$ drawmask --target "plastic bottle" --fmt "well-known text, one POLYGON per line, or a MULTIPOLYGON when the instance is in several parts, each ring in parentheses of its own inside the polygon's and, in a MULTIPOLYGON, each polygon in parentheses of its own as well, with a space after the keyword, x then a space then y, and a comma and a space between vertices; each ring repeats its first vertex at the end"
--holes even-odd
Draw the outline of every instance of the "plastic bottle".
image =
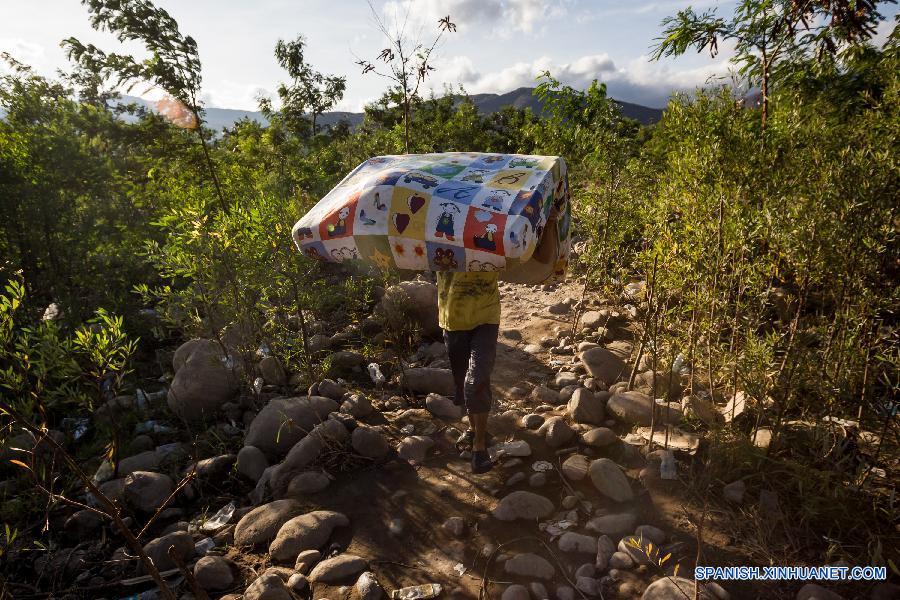
POLYGON ((391 594, 392 600, 424 600, 437 597, 442 592, 442 585, 435 583, 425 584, 407 587, 395 590, 391 594))

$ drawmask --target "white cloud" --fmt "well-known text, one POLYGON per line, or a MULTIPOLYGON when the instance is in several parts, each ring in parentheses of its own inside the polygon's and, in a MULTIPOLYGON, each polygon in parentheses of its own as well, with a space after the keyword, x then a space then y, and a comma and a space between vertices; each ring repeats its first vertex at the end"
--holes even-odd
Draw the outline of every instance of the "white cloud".
POLYGON ((631 2, 613 3, 611 7, 599 9, 592 5, 576 14, 574 19, 579 23, 588 23, 612 17, 629 16, 637 16, 655 14, 662 16, 669 15, 692 6, 695 11, 701 12, 722 3, 708 0, 695 1, 683 0, 665 0, 657 2, 631 2))
POLYGON ((383 6, 383 14, 387 23, 402 26, 408 15, 408 24, 415 28, 437 27, 438 20, 449 15, 452 21, 459 26, 461 33, 479 30, 488 35, 495 33, 510 35, 515 32, 532 33, 543 24, 566 15, 573 0, 447 0, 443 2, 404 0, 389 0, 383 6))
POLYGON ((258 109, 258 98, 261 94, 271 97, 271 93, 263 87, 255 84, 247 84, 228 80, 204 86, 202 100, 207 106, 254 111, 258 109))
POLYGON ((656 107, 664 106, 672 91, 689 91, 712 82, 711 77, 727 75, 727 60, 720 59, 699 67, 687 68, 675 68, 671 63, 651 61, 647 56, 641 56, 618 66, 606 53, 582 56, 571 62, 559 62, 546 55, 529 62, 519 62, 494 72, 482 72, 478 70, 473 60, 465 55, 438 62, 435 77, 428 82, 428 87, 438 93, 442 91, 444 85, 462 83, 468 93, 505 93, 521 87, 535 87, 538 74, 547 71, 562 83, 578 89, 586 89, 594 79, 606 84, 610 95, 616 99, 656 107))

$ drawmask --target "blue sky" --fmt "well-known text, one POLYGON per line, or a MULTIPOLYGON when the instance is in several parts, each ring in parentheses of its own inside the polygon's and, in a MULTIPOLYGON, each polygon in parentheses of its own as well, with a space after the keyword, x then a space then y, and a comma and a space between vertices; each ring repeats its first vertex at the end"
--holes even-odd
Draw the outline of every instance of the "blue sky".
MULTIPOLYGON (((672 91, 693 89, 717 77, 729 78, 728 47, 714 61, 707 54, 650 62, 647 57, 663 18, 689 6, 702 10, 715 7, 724 16, 730 15, 736 2, 657 0, 373 0, 376 11, 390 25, 408 13, 407 34, 430 41, 437 30, 437 19, 449 13, 459 31, 445 35, 434 56, 437 70, 427 84, 440 92, 445 84, 463 84, 468 93, 505 92, 521 86, 533 86, 536 74, 546 69, 570 86, 583 87, 596 78, 606 83, 613 98, 661 108, 672 91)), ((178 21, 182 32, 193 36, 198 42, 204 73, 204 98, 211 107, 255 109, 258 94, 272 94, 284 75, 272 57, 277 38, 291 39, 302 33, 308 40, 307 59, 320 71, 348 76, 347 93, 339 108, 356 111, 383 92, 387 81, 372 74, 362 76, 355 57, 374 59, 385 44, 366 0, 157 0, 178 21)), ((4 0, 3 19, 0 23, 0 49, 35 67, 38 72, 49 74, 68 65, 58 42, 71 35, 109 50, 122 48, 111 36, 91 30, 86 9, 76 0, 4 0)), ((885 36, 898 8, 887 6, 888 22, 880 31, 885 36)), ((138 86, 133 93, 152 97, 157 93, 138 86)))

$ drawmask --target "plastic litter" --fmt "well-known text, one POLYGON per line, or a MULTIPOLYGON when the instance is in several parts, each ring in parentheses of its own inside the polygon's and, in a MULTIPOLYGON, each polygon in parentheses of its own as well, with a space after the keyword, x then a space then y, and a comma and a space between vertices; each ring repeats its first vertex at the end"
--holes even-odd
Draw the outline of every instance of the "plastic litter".
POLYGON ((119 600, 158 600, 159 596, 159 592, 158 587, 154 589, 123 597, 119 600))
POLYGON ((149 433, 164 434, 173 433, 175 430, 171 427, 159 424, 156 420, 149 420, 137 424, 134 430, 135 434, 149 433))
POLYGON ((576 523, 566 519, 553 522, 545 522, 539 524, 539 529, 551 536, 552 539, 562 535, 568 529, 576 525, 576 523))
POLYGON ((141 389, 139 388, 135 390, 136 405, 138 409, 144 410, 148 407, 149 403, 149 399, 146 393, 141 389))
POLYGON ((662 480, 673 480, 677 479, 677 468, 673 450, 664 450, 661 455, 660 476, 662 480))
POLYGON ((371 379, 377 388, 379 388, 385 384, 386 380, 385 376, 382 373, 378 364, 373 362, 368 365, 367 368, 368 373, 371 379))
POLYGON ((208 551, 215 547, 215 542, 210 536, 201 540, 195 544, 195 550, 198 555, 206 555, 208 551))
POLYGON ((466 568, 462 563, 457 563, 454 567, 454 571, 456 571, 458 575, 458 576, 462 577, 465 573, 467 569, 466 568))
POLYGON ((166 389, 155 392, 146 393, 147 398, 151 402, 157 402, 165 399, 168 393, 166 389))
POLYGON ((672 366, 672 371, 681 375, 685 375, 689 374, 690 370, 686 363, 686 359, 683 354, 679 353, 673 361, 672 366))
POLYGON ((258 395, 262 392, 264 384, 264 380, 261 376, 254 379, 252 387, 254 392, 258 395))
POLYGON ((73 439, 77 441, 86 434, 90 421, 88 418, 64 418, 62 421, 62 426, 72 432, 73 439))
POLYGON ((552 471, 554 468, 553 464, 547 461, 537 461, 532 465, 532 469, 537 472, 541 472, 552 471))
POLYGON ((217 512, 214 516, 203 523, 201 527, 202 531, 210 533, 215 532, 225 525, 229 523, 236 509, 235 503, 232 501, 217 512))
POLYGON ((435 583, 425 584, 401 588, 391 592, 391 598, 394 600, 425 600, 438 597, 442 590, 442 585, 435 583))

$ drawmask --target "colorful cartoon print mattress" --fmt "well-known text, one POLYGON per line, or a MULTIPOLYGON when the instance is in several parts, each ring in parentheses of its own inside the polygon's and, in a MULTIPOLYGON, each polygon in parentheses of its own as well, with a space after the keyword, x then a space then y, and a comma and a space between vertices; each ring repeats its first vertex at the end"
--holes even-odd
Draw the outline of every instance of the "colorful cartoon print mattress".
POLYGON ((561 157, 476 153, 438 153, 434 154, 382 156, 369 159, 357 167, 297 222, 292 232, 296 245, 308 257, 333 262, 361 259, 379 267, 423 271, 497 271, 515 267, 530 258, 543 232, 553 205, 560 214, 550 235, 557 235, 560 243, 554 277, 564 277, 570 244, 570 203, 565 161, 561 157))

